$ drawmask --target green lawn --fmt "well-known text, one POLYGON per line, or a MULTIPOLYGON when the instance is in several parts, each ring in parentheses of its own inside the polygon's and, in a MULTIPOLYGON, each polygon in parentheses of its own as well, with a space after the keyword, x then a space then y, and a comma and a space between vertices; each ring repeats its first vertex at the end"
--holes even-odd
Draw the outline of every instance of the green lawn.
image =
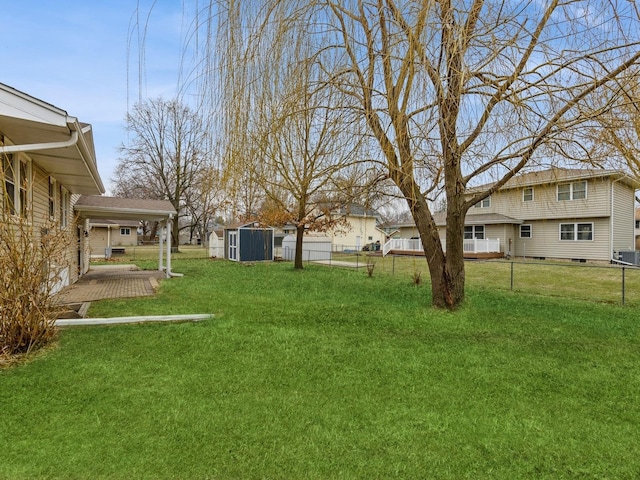
POLYGON ((186 275, 163 282, 156 298, 98 302, 89 309, 92 316, 174 313, 215 313, 215 320, 193 323, 69 328, 61 333, 58 346, 25 365, 0 372, 0 478, 366 478, 451 478, 455 479, 584 478, 634 479, 640 477, 640 317, 635 307, 515 292, 470 282, 465 306, 455 313, 431 310, 428 285, 412 286, 410 274, 376 273, 369 279, 364 271, 313 266, 296 273, 287 262, 250 265, 177 257, 173 269, 186 275))

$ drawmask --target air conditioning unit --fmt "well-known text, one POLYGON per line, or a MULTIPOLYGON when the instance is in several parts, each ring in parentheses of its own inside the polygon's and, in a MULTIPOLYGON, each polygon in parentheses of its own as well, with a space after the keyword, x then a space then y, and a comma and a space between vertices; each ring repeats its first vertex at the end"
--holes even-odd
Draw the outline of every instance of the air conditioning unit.
POLYGON ((636 265, 640 265, 640 251, 635 251, 631 250, 629 251, 621 251, 617 252, 617 257, 620 261, 636 265))

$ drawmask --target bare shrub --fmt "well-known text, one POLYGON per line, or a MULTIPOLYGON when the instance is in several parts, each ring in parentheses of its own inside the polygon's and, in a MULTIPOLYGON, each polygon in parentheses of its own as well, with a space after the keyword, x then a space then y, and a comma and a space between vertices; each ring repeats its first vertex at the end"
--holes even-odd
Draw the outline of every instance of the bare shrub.
POLYGON ((368 277, 373 277, 374 270, 375 266, 376 265, 374 261, 369 258, 367 258, 366 268, 367 270, 368 277))
POLYGON ((23 216, 11 214, 0 203, 0 302, 0 357, 7 357, 21 354, 27 354, 49 342, 56 334, 55 320, 60 310, 53 296, 60 287, 67 270, 70 241, 70 229, 61 229, 60 226, 48 221, 36 224, 28 214, 23 216))

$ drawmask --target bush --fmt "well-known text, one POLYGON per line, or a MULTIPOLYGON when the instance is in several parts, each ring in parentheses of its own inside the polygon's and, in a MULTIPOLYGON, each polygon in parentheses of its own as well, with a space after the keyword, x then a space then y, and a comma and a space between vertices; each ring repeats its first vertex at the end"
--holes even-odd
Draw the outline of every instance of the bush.
POLYGON ((66 257, 69 253, 70 238, 69 229, 62 229, 51 221, 37 225, 23 216, 10 215, 0 206, 2 213, 0 219, 0 357, 6 357, 22 354, 28 354, 33 350, 46 344, 56 335, 55 321, 60 309, 53 296, 60 287, 62 278, 68 264, 66 257))

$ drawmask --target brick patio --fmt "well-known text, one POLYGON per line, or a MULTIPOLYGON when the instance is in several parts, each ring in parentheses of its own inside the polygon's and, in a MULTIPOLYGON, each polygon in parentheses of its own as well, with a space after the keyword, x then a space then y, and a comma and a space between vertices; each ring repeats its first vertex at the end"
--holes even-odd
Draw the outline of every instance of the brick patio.
POLYGON ((113 298, 127 298, 153 295, 160 279, 165 278, 165 273, 155 270, 140 270, 134 265, 107 265, 103 266, 92 266, 88 273, 83 276, 76 283, 65 288, 59 295, 60 304, 75 304, 113 298))

